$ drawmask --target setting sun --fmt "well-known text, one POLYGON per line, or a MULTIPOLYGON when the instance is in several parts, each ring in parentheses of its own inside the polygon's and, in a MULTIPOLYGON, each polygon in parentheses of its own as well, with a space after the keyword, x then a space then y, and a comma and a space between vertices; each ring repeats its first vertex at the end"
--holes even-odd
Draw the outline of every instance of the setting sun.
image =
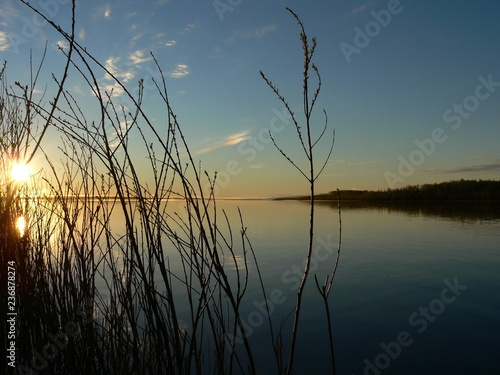
POLYGON ((13 165, 12 169, 11 174, 13 181, 18 182, 24 182, 28 180, 30 176, 30 171, 28 165, 22 163, 18 163, 13 165))

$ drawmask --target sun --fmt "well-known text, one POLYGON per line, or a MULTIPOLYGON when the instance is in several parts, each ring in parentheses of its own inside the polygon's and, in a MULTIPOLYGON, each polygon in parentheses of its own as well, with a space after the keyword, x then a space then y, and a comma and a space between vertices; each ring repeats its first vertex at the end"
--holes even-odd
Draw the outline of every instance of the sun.
POLYGON ((23 163, 17 163, 12 166, 11 176, 14 182, 24 182, 30 179, 30 171, 28 165, 27 165, 23 163))

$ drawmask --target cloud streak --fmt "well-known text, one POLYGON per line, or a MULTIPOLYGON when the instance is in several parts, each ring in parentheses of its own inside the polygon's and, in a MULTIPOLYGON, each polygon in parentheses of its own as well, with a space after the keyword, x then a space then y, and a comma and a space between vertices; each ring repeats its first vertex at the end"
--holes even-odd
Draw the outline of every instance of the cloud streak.
POLYGON ((349 16, 351 16, 361 13, 370 8, 370 6, 375 2, 373 1, 369 1, 355 8, 349 12, 349 16))
POLYGON ((69 43, 65 40, 59 40, 58 42, 57 40, 56 47, 58 47, 64 49, 69 49, 69 43))
POLYGON ((7 33, 4 31, 0 31, 0 51, 4 51, 10 48, 10 44, 7 37, 7 33))
POLYGON ((474 157, 470 159, 471 161, 476 162, 481 161, 500 162, 500 159, 491 157, 492 156, 481 156, 477 157, 474 157))
POLYGON ((138 50, 129 55, 129 59, 133 65, 138 65, 145 62, 152 60, 152 57, 150 56, 146 56, 145 58, 145 54, 143 50, 138 50))
POLYGON ((120 57, 109 57, 105 62, 105 68, 110 73, 106 73, 100 82, 100 86, 99 88, 102 93, 106 92, 114 98, 121 96, 124 92, 123 87, 114 80, 113 76, 122 83, 126 83, 134 79, 137 73, 134 69, 130 68, 124 70, 118 67, 120 61, 120 57))
POLYGON ((487 164, 474 165, 443 169, 427 169, 421 170, 427 173, 434 174, 445 174, 468 173, 491 172, 500 171, 500 160, 498 162, 487 164))
POLYGON ((190 74, 189 70, 189 66, 184 64, 178 64, 174 70, 169 73, 169 76, 172 78, 182 78, 190 74))
POLYGON ((165 46, 168 47, 175 45, 177 42, 174 40, 167 40, 169 41, 161 42, 159 43, 163 45, 165 46))
POLYGON ((236 145, 251 138, 250 137, 251 130, 245 130, 237 133, 231 134, 216 142, 198 151, 197 155, 205 154, 220 148, 225 147, 236 145))
POLYGON ((278 25, 274 24, 270 24, 263 27, 257 28, 243 34, 243 37, 248 38, 259 38, 264 36, 271 32, 276 30, 278 25))
POLYGON ((244 30, 234 30, 233 35, 226 40, 227 43, 232 43, 239 39, 257 38, 261 38, 274 31, 277 29, 277 24, 270 24, 265 26, 246 31, 244 30))
MULTIPOLYGON (((135 77, 136 73, 135 71, 130 69, 128 70, 121 70, 117 67, 117 63, 121 60, 117 57, 111 57, 106 60, 105 64, 105 68, 114 76, 118 79, 125 83, 130 81, 135 77)), ((111 76, 106 73, 104 79, 109 80, 113 80, 111 76)))

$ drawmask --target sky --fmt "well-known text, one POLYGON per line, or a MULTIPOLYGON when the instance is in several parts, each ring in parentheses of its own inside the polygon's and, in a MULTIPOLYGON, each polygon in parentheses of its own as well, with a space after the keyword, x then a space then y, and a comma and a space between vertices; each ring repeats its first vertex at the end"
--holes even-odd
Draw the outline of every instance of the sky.
MULTIPOLYGON (((324 126, 323 108, 328 115, 329 130, 315 148, 316 168, 320 169, 328 153, 335 128, 334 150, 317 184, 316 191, 321 193, 339 189, 383 189, 460 179, 500 179, 500 35, 498 23, 499 5, 493 1, 341 0, 282 1, 268 0, 190 0, 98 1, 90 0, 77 2, 76 17, 77 40, 130 88, 136 87, 139 80, 158 76, 149 52, 154 54, 166 76, 171 103, 194 155, 209 173, 219 172, 218 195, 222 197, 275 197, 308 193, 308 181, 275 149, 268 136, 269 129, 279 145, 299 167, 308 167, 295 130, 282 104, 260 76, 260 70, 278 87, 301 123, 303 59, 297 22, 284 8, 288 7, 301 17, 309 37, 316 36, 318 44, 313 61, 321 74, 322 86, 312 123, 313 134, 317 136, 324 126)), ((57 46, 67 48, 67 42, 24 5, 14 0, 0 0, 0 57, 7 62, 8 82, 20 81, 29 84, 30 50, 35 62, 40 61, 46 42, 48 50, 37 89, 51 91, 51 74, 60 72, 65 60, 57 46)), ((69 30, 71 9, 69 0, 36 0, 31 2, 63 28, 69 30)), ((80 76, 72 70, 66 88, 85 108, 94 98, 80 76)), ((146 89, 145 104, 152 118, 161 123, 163 112, 153 90, 146 89)), ((47 137, 42 145, 47 151, 58 147, 58 137, 47 137)), ((103 73, 97 78, 104 89, 111 90, 114 82, 103 73)), ((118 101, 123 94, 115 86, 114 95, 118 101)), ((311 87, 317 83, 312 76, 311 87)))

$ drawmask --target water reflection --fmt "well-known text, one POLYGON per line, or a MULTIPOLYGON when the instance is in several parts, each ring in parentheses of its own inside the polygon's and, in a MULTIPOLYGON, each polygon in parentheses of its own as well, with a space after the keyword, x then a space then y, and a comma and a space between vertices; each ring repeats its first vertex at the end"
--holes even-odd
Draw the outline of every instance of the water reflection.
MULTIPOLYGON (((341 260, 334 286, 335 296, 331 299, 336 339, 336 356, 339 374, 363 373, 365 357, 371 360, 380 352, 380 343, 392 340, 403 330, 408 330, 420 344, 404 347, 404 353, 383 375, 429 373, 420 367, 428 362, 435 366, 449 366, 450 370, 442 373, 461 373, 460 368, 475 363, 493 364, 495 341, 487 332, 499 324, 498 311, 500 307, 498 269, 500 265, 498 226, 500 222, 500 203, 453 202, 435 203, 391 203, 343 202, 343 236, 341 260), (427 306, 440 296, 444 279, 452 280, 456 277, 469 288, 421 335, 408 323, 408 317, 420 306, 427 306), (457 362, 431 357, 430 352, 465 359, 457 362)), ((127 279, 129 269, 123 266, 130 258, 124 215, 118 209, 113 210, 114 202, 88 201, 84 207, 77 199, 63 209, 59 203, 48 200, 37 200, 31 208, 18 211, 30 214, 18 218, 16 227, 21 236, 26 236, 27 218, 30 222, 29 236, 40 235, 52 259, 61 259, 61 265, 68 250, 84 258, 95 256, 95 264, 102 264, 103 271, 92 280, 101 297, 100 311, 110 311, 114 305, 108 303, 109 296, 132 279, 127 279), (77 235, 74 244, 68 236, 68 225, 77 235)), ((272 306, 272 319, 277 328, 294 307, 296 289, 294 285, 303 268, 304 252, 307 247, 308 202, 242 201, 222 201, 219 207, 224 208, 236 232, 239 222, 238 207, 242 212, 252 245, 256 252, 263 281, 268 291, 278 291, 280 296, 272 306)), ((297 373, 326 373, 325 362, 308 360, 312 358, 329 358, 320 341, 325 332, 325 311, 318 307, 318 297, 312 276, 323 277, 331 271, 337 246, 338 229, 337 202, 318 202, 316 236, 318 248, 303 309, 302 337, 297 358, 297 373)), ((230 282, 238 286, 237 270, 243 272, 248 265, 250 271, 249 284, 242 315, 247 323, 251 318, 264 316, 263 297, 256 275, 256 266, 249 251, 246 266, 241 243, 235 241, 237 253, 222 253, 230 282)), ((267 324, 256 325, 252 329, 251 339, 256 348, 255 357, 265 366, 273 360, 267 324)), ((180 330, 185 331, 190 317, 185 288, 182 281, 173 278, 173 295, 179 303, 180 330)), ((161 238, 171 275, 182 277, 184 270, 176 249, 167 239, 161 238)), ((174 217, 177 211, 180 217, 185 209, 182 202, 170 202, 168 213, 174 217)), ((162 291, 162 280, 160 276, 154 279, 157 290, 162 291)), ((126 322, 125 331, 130 332, 130 325, 126 322)))
MULTIPOLYGON (((481 222, 498 221, 500 218, 500 202, 383 202, 351 201, 341 202, 341 208, 345 210, 376 210, 391 213, 404 213, 410 216, 437 218, 445 219, 464 222, 481 222)), ((317 201, 317 205, 329 207, 338 210, 337 201, 317 201)))
POLYGON ((21 216, 17 218, 16 223, 16 228, 20 237, 24 237, 26 231, 26 227, 27 225, 26 220, 24 216, 21 216))

